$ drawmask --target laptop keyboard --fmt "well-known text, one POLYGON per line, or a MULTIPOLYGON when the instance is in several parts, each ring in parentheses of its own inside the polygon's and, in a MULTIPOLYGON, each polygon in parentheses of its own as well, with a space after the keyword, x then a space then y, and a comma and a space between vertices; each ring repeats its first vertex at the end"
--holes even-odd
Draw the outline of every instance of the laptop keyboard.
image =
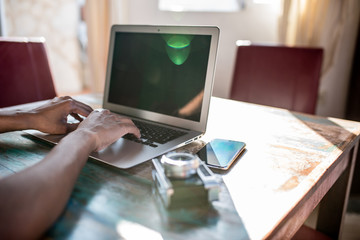
POLYGON ((134 136, 135 135, 130 134, 126 134, 123 138, 139 143, 153 147, 157 147, 159 143, 160 144, 164 144, 170 141, 186 134, 186 132, 177 130, 171 129, 157 125, 155 125, 148 123, 133 120, 134 124, 139 128, 141 134, 141 138, 139 139, 134 136))

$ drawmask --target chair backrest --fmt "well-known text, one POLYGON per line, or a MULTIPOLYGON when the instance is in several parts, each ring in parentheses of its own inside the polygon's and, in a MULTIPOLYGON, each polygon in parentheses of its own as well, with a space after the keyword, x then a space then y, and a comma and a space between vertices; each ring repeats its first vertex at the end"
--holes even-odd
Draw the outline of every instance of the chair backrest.
POLYGON ((323 55, 323 50, 320 48, 311 48, 278 46, 255 45, 249 45, 245 46, 238 46, 234 73, 230 96, 231 99, 266 105, 288 109, 294 111, 312 114, 315 114, 323 55))
POLYGON ((50 69, 45 47, 43 38, 8 38, 0 37, 0 107, 4 107, 31 102, 54 98, 56 94, 50 69))

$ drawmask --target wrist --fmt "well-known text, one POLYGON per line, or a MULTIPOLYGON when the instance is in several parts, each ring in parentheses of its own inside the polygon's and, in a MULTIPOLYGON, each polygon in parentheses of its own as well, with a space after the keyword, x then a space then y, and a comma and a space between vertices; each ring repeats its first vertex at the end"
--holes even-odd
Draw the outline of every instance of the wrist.
POLYGON ((92 151, 94 150, 96 141, 96 135, 87 130, 81 129, 72 132, 65 136, 55 147, 50 153, 47 157, 52 155, 53 158, 49 157, 49 159, 54 159, 54 157, 59 156, 63 161, 61 162, 62 166, 66 166, 72 170, 69 171, 80 171, 82 167, 83 167, 92 151))
POLYGON ((36 126, 37 122, 35 114, 34 114, 30 112, 16 111, 13 115, 14 119, 14 123, 18 129, 17 130, 36 129, 36 126))
POLYGON ((73 141, 79 144, 81 148, 82 148, 89 154, 95 150, 97 145, 98 140, 97 135, 93 132, 89 130, 85 129, 77 129, 66 136, 65 139, 69 139, 71 142, 73 141))
POLYGON ((19 112, 19 117, 20 121, 23 125, 23 129, 38 129, 37 126, 38 123, 37 116, 35 113, 29 112, 19 112))

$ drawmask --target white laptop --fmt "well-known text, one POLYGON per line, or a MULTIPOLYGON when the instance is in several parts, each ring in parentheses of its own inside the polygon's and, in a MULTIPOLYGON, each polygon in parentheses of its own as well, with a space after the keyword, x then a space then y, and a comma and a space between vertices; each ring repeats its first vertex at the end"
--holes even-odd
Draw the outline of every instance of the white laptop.
MULTIPOLYGON (((151 136, 151 131, 158 131, 159 129, 151 130, 141 130, 142 139, 137 139, 130 135, 123 137, 102 151, 92 153, 91 157, 119 168, 129 168, 193 141, 202 136, 206 129, 209 105, 212 92, 214 74, 219 35, 219 29, 215 27, 181 26, 152 26, 130 25, 114 25, 111 30, 106 79, 103 103, 103 108, 108 109, 113 112, 130 117, 142 129, 139 125, 155 125, 159 128, 168 128, 163 134, 156 133, 151 136)), ((50 142, 56 143, 64 136, 43 134, 37 131, 27 131, 33 135, 50 142)), ((152 129, 154 126, 145 126, 145 128, 152 129)))

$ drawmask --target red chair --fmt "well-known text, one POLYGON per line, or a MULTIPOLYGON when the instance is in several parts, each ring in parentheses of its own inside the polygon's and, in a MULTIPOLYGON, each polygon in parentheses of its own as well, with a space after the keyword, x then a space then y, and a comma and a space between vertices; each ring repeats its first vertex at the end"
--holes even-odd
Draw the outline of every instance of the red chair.
POLYGON ((50 69, 43 38, 8 38, 0 37, 0 107, 4 107, 31 102, 54 98, 56 94, 50 69))
POLYGON ((231 99, 282 108, 305 113, 315 114, 323 55, 323 50, 319 48, 289 47, 283 46, 250 45, 242 45, 237 47, 237 53, 234 73, 230 96, 231 99))

